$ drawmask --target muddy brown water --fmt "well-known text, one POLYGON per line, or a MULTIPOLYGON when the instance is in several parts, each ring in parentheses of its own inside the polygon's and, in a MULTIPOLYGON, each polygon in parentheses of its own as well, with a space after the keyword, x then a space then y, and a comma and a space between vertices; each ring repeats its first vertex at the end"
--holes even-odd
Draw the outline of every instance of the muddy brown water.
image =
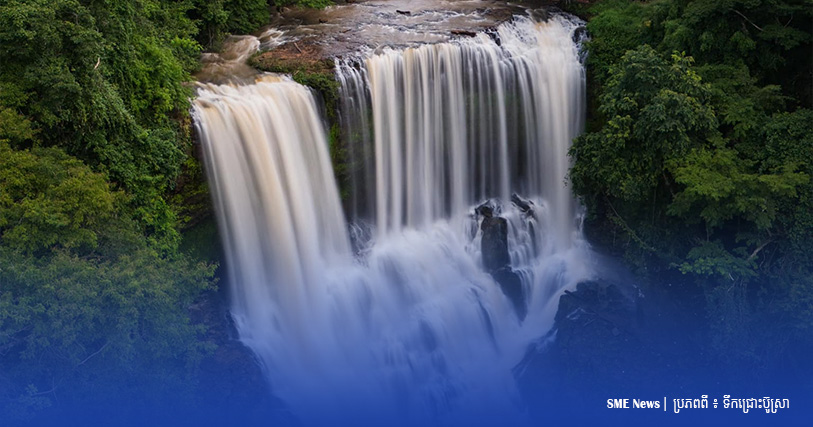
POLYGON ((489 30, 517 15, 545 13, 538 9, 530 9, 525 5, 498 1, 422 0, 371 0, 333 5, 321 10, 298 8, 284 8, 272 17, 269 25, 252 35, 231 36, 225 40, 219 53, 204 53, 201 58, 203 67, 196 77, 201 82, 217 82, 252 79, 257 72, 245 63, 256 51, 265 51, 269 55, 301 56, 309 58, 333 58, 367 54, 389 48, 402 48, 424 44, 442 43, 458 37, 469 37, 475 33, 489 30))

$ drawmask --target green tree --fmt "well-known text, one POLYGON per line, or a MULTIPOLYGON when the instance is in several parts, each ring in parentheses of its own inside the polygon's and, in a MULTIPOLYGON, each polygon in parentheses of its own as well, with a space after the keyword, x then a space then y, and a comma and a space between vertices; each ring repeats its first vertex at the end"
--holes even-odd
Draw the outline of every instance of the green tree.
POLYGON ((0 364, 3 380, 13 385, 4 390, 3 402, 23 412, 32 405, 39 407, 53 400, 55 391, 69 403, 105 398, 102 391, 136 393, 144 387, 177 392, 184 389, 189 374, 211 345, 201 339, 202 327, 191 323, 187 310, 200 293, 212 287, 213 266, 195 262, 182 255, 166 256, 153 249, 127 211, 126 193, 112 189, 103 176, 57 148, 14 149, 0 141, 0 364), (129 388, 119 387, 120 381, 132 384, 129 388))
POLYGON ((0 3, 0 250, 0 412, 27 417, 59 399, 62 405, 115 398, 125 391, 133 401, 143 401, 146 394, 158 401, 175 396, 194 381, 184 376, 194 372, 198 360, 212 346, 202 338, 202 326, 191 323, 188 311, 194 300, 214 285, 214 266, 198 262, 179 252, 178 209, 167 203, 182 168, 198 169, 187 153, 191 151, 189 99, 193 94, 188 84, 203 46, 196 40, 217 41, 227 32, 252 33, 268 21, 268 2, 253 0, 200 1, 196 0, 11 0, 0 3))
POLYGON ((602 83, 609 79, 610 69, 628 50, 634 49, 641 44, 653 41, 652 30, 651 10, 646 4, 624 0, 609 0, 596 3, 590 10, 592 16, 587 25, 591 38, 587 43, 589 54, 587 61, 591 72, 597 82, 602 83))
POLYGON ((594 15, 588 24, 593 40, 588 44, 590 73, 595 79, 591 130, 574 142, 571 152, 575 160, 570 176, 575 192, 582 196, 589 210, 588 229, 598 228, 596 235, 616 236, 608 243, 644 272, 678 271, 704 291, 710 343, 717 357, 749 363, 755 368, 783 358, 782 352, 794 342, 811 344, 808 331, 813 324, 813 267, 809 255, 813 242, 811 162, 813 158, 811 100, 811 9, 799 0, 753 1, 664 0, 650 3, 605 1, 590 9, 594 15))
POLYGON ((792 97, 797 99, 807 106, 811 106, 811 76, 809 71, 813 65, 810 53, 811 33, 810 29, 813 24, 813 9, 806 0, 735 0, 722 2, 710 0, 672 0, 654 3, 654 21, 663 34, 660 48, 664 51, 683 51, 692 56, 701 64, 725 64, 733 66, 747 66, 751 74, 764 84, 775 84, 780 86, 792 97))
POLYGON ((178 174, 185 154, 177 127, 166 115, 172 111, 185 116, 190 92, 181 85, 188 77, 181 60, 174 56, 173 43, 157 36, 155 28, 139 21, 132 22, 147 5, 139 2, 119 2, 104 9, 94 2, 86 6, 74 0, 42 1, 9 1, 0 7, 0 52, 4 59, 0 74, 0 105, 23 115, 44 145, 61 147, 110 177, 113 181, 132 194, 131 203, 141 217, 143 229, 169 250, 179 239, 173 228, 173 215, 166 204, 159 200, 178 174))
POLYGON ((575 191, 589 198, 590 204, 607 203, 615 219, 636 237, 640 246, 670 257, 692 261, 683 265, 684 271, 731 276, 735 263, 721 261, 714 269, 708 263, 712 253, 753 261, 764 241, 776 238, 775 222, 781 206, 792 203, 801 188, 809 183, 810 176, 799 168, 803 158, 781 161, 759 162, 742 156, 736 148, 736 141, 724 139, 712 107, 713 91, 693 69, 689 58, 674 54, 671 63, 664 60, 651 47, 643 46, 625 54, 620 64, 613 68, 598 110, 606 117, 606 124, 599 131, 586 134, 575 141, 571 152, 577 160, 570 173, 575 191), (675 246, 680 224, 701 226, 697 231, 702 241, 675 246), (731 240, 724 245, 713 243, 716 237, 731 240), (674 238, 663 239, 671 229, 674 238), (723 252, 710 250, 725 247, 723 252))

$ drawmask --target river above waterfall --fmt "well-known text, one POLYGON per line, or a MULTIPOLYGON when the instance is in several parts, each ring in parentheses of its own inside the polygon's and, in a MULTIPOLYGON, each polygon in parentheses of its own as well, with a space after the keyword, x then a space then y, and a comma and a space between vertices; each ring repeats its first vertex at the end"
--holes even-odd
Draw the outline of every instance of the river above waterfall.
POLYGON ((238 35, 227 37, 217 52, 203 53, 202 68, 196 75, 198 81, 221 82, 250 77, 256 72, 246 65, 246 61, 257 51, 266 52, 273 58, 316 60, 353 56, 366 52, 380 51, 385 48, 402 48, 447 42, 451 40, 470 37, 479 32, 494 31, 500 24, 510 21, 513 17, 530 15, 535 20, 542 20, 547 14, 546 9, 530 9, 527 5, 492 1, 421 0, 359 1, 333 5, 320 10, 294 7, 285 7, 273 17, 269 25, 252 35, 238 35))
POLYGON ((272 22, 272 26, 284 31, 303 44, 313 44, 320 47, 322 55, 333 56, 356 52, 363 46, 374 49, 382 46, 403 47, 419 44, 444 42, 456 36, 452 32, 476 32, 495 27, 516 15, 524 13, 524 7, 504 2, 482 1, 410 1, 404 0, 380 1, 361 1, 343 5, 332 6, 319 11, 300 9, 286 9, 272 22))

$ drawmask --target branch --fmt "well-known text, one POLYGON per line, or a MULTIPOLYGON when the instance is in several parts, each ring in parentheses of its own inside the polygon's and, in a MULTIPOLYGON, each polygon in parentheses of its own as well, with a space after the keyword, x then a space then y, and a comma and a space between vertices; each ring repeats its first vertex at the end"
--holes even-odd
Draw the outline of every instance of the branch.
POLYGON ((29 396, 37 396, 44 395, 48 394, 53 393, 56 391, 56 385, 49 390, 41 392, 34 393, 29 396))
POLYGON ((98 350, 80 362, 77 366, 77 367, 81 366, 98 354, 103 350, 109 345, 109 341, 108 341, 98 350))
POLYGON ((675 198, 676 194, 669 179, 668 178, 666 172, 666 170, 663 170, 662 173, 663 179, 664 177, 664 182, 673 199, 675 198))
POLYGON ((772 239, 769 239, 763 243, 754 250, 747 260, 748 262, 752 261, 763 248, 773 241, 772 239))
POLYGON ((653 253, 657 253, 657 250, 643 241, 618 213, 606 195, 603 196, 605 200, 612 210, 615 216, 621 224, 620 224, 625 230, 630 238, 634 240, 644 249, 648 251, 653 253))
POLYGON ((740 12, 735 9, 733 9, 731 10, 740 16, 744 19, 750 24, 757 29, 762 32, 764 30, 755 24, 753 22, 740 12))
POLYGON ((50 394, 55 392, 58 386, 55 382, 53 376, 52 379, 52 388, 49 390, 41 392, 34 393, 30 395, 31 397, 36 396, 50 394))

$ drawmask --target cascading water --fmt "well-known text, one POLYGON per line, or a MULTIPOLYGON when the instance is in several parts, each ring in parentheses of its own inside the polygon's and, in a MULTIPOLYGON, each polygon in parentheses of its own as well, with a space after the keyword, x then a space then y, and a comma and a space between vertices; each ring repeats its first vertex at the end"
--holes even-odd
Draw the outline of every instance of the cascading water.
POLYGON ((373 221, 374 236, 360 253, 354 254, 331 170, 325 133, 310 91, 284 77, 262 76, 252 85, 202 85, 193 107, 226 249, 234 319, 244 343, 254 350, 267 370, 274 391, 306 425, 397 425, 452 424, 517 425, 524 419, 511 371, 529 344, 551 328, 557 293, 588 275, 586 251, 577 238, 572 200, 564 186, 569 142, 581 126, 583 74, 570 20, 555 17, 545 24, 523 19, 498 27, 499 44, 484 34, 469 40, 383 53, 366 58, 361 68, 346 62, 339 65, 345 127, 353 150, 351 166, 358 169, 354 193, 356 219, 373 221), (479 237, 471 205, 488 197, 507 199, 513 189, 531 197, 535 204, 532 215, 506 204, 501 214, 508 219, 510 261, 522 278, 529 315, 522 323, 498 284, 481 267, 479 237))
POLYGON ((438 218, 459 215, 479 200, 493 196, 507 201, 511 191, 542 197, 549 203, 551 219, 558 226, 554 238, 559 247, 567 247, 575 227, 573 198, 563 184, 568 168, 567 148, 583 126, 584 74, 573 32, 579 25, 561 16, 556 16, 545 22, 536 22, 524 17, 498 27, 492 38, 483 33, 458 42, 423 46, 400 51, 389 50, 362 60, 345 60, 336 66, 341 83, 345 133, 354 167, 353 211, 358 216, 373 220, 381 234, 407 226, 425 225, 438 218))

